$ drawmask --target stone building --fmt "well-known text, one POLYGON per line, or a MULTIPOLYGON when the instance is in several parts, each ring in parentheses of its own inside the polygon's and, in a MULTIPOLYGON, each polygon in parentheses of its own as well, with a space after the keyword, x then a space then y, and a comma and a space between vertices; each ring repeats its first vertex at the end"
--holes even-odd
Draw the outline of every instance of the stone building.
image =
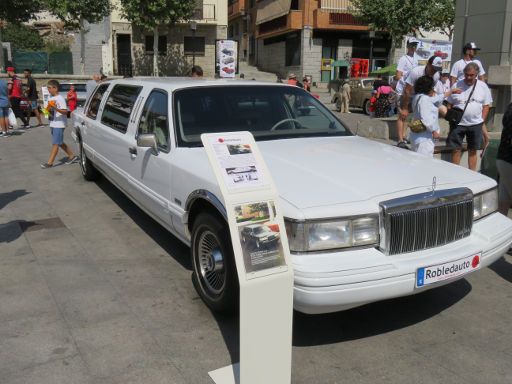
POLYGON ((386 33, 372 31, 353 16, 354 10, 351 0, 228 0, 228 38, 232 38, 240 41, 240 58, 263 70, 275 73, 283 77, 292 71, 299 76, 311 75, 314 82, 326 82, 343 74, 345 64, 354 58, 369 59, 369 70, 387 65, 390 45, 390 39, 386 33), (330 60, 339 66, 334 68, 327 65, 330 60))

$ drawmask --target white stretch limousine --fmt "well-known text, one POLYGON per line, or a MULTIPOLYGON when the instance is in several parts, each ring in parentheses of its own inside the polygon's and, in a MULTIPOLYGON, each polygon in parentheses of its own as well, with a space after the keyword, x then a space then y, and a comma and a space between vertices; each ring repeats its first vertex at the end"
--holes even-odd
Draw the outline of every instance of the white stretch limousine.
POLYGON ((502 256, 512 244, 512 221, 497 212, 497 194, 495 181, 480 174, 443 161, 427 158, 415 153, 355 136, 321 103, 298 87, 269 83, 158 78, 154 79, 123 79, 99 84, 83 110, 75 113, 73 133, 80 151, 82 176, 91 181, 102 173, 146 212, 191 248, 194 285, 209 308, 220 311, 231 309, 238 298, 238 283, 226 221, 226 212, 217 183, 200 140, 200 134, 210 132, 250 131, 256 139, 279 190, 292 257, 295 278, 294 307, 304 313, 323 313, 337 311, 384 299, 413 294, 460 279, 466 274, 488 266, 502 256))

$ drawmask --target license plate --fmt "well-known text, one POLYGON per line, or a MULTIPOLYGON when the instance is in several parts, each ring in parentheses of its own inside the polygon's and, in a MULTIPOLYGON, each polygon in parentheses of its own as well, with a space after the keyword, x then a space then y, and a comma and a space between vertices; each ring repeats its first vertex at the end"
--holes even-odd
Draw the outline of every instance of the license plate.
POLYGON ((416 287, 421 287, 438 282, 461 276, 473 271, 479 268, 481 260, 481 252, 469 256, 455 261, 442 264, 420 268, 417 271, 416 287))

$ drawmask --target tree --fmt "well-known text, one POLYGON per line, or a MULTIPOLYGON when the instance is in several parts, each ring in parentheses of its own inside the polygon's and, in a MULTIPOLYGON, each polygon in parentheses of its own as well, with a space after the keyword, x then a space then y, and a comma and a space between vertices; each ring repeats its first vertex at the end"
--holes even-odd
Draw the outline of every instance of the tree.
POLYGON ((33 18, 35 14, 41 10, 42 4, 40 0, 2 0, 2 3, 0 7, 0 73, 3 69, 5 60, 4 57, 2 33, 7 24, 7 22, 16 24, 17 23, 25 22, 33 18))
POLYGON ((9 23, 3 32, 3 40, 10 42, 13 50, 40 50, 44 48, 44 41, 36 30, 22 24, 13 24, 9 23))
POLYGON ((179 22, 186 22, 193 16, 196 5, 196 0, 120 0, 122 7, 121 14, 139 28, 153 31, 153 76, 159 76, 158 65, 158 27, 162 25, 165 26, 172 26, 179 22))
POLYGON ((112 9, 109 0, 46 0, 49 10, 66 24, 67 27, 79 29, 81 47, 80 52, 81 74, 85 75, 85 36, 88 31, 86 23, 94 24, 102 21, 105 17, 109 16, 112 9))
POLYGON ((454 31, 455 17, 455 6, 456 0, 437 0, 436 5, 431 11, 430 17, 427 23, 424 27, 425 30, 430 31, 438 30, 442 33, 447 35, 449 40, 452 40, 454 31))
POLYGON ((394 57, 394 49, 396 42, 402 39, 404 35, 416 35, 420 34, 420 29, 428 30, 445 29, 449 24, 453 25, 454 14, 454 0, 353 0, 356 14, 362 21, 370 25, 373 29, 386 31, 390 34, 392 41, 390 57, 394 57), (450 2, 453 6, 450 7, 450 2))

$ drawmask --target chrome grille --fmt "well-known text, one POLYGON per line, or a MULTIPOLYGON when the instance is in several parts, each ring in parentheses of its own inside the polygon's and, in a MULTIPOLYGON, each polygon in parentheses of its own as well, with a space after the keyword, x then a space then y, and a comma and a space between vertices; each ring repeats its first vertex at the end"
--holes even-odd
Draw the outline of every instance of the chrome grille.
POLYGON ((431 192, 381 202, 381 248, 386 254, 391 255, 416 251, 436 247, 456 241, 470 235, 473 222, 473 195, 470 189, 464 188, 453 189, 431 192))

